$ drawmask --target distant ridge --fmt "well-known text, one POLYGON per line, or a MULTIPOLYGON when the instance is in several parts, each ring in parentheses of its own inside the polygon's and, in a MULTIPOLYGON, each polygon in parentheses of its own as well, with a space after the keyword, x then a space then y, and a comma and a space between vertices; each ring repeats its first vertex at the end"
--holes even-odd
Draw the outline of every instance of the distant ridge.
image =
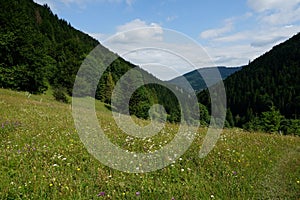
MULTIPOLYGON (((205 67, 207 68, 203 68, 189 72, 181 76, 180 76, 168 81, 168 83, 172 84, 184 89, 188 90, 190 87, 186 85, 186 80, 188 81, 194 90, 195 91, 200 91, 207 88, 208 87, 205 82, 203 78, 200 74, 207 74, 212 71, 215 67, 205 67)), ((236 72, 242 69, 242 67, 232 67, 218 66, 220 67, 216 67, 219 71, 222 78, 223 79, 227 78, 227 77, 236 72)), ((213 83, 215 83, 219 80, 217 80, 213 83)))

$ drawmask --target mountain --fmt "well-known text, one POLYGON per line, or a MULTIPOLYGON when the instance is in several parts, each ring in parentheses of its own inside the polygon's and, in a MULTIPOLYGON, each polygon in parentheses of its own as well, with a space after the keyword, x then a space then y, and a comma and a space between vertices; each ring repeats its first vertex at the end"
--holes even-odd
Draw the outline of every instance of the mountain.
MULTIPOLYGON (((62 101, 67 100, 66 95, 87 96, 91 96, 110 105, 112 92, 119 79, 131 69, 137 69, 138 77, 134 76, 130 77, 123 85, 124 93, 128 93, 128 88, 131 89, 136 82, 144 82, 148 80, 158 84, 150 84, 140 87, 135 91, 130 99, 125 99, 124 95, 118 95, 118 102, 129 101, 129 106, 130 114, 143 118, 149 118, 148 111, 153 104, 160 104, 164 106, 167 113, 167 119, 171 122, 179 122, 181 117, 178 101, 174 94, 168 89, 162 85, 166 84, 140 68, 134 65, 115 54, 103 46, 96 40, 88 35, 72 27, 71 24, 55 15, 46 4, 42 6, 33 2, 33 0, 0 0, 0 88, 6 88, 38 94, 44 92, 49 88, 53 88, 55 98, 62 101), (78 75, 78 85, 81 89, 73 93, 73 87, 78 70, 85 59, 89 55, 90 63, 96 63, 96 65, 92 65, 84 71, 90 76, 88 78, 78 75), (105 66, 109 65, 98 81, 93 67, 105 66), (90 55, 90 52, 96 47, 97 52, 96 56, 90 55)), ((125 110, 119 110, 121 113, 125 110)))
MULTIPOLYGON (((189 72, 181 76, 180 76, 168 81, 168 83, 172 84, 184 89, 188 90, 191 87, 186 86, 186 80, 187 80, 195 91, 200 91, 206 88, 207 88, 207 86, 204 80, 200 74, 204 74, 202 75, 209 74, 212 70, 211 66, 210 68, 203 68, 189 72)), ((219 66, 221 67, 217 67, 219 71, 222 78, 223 79, 227 78, 227 77, 236 72, 240 70, 243 67, 225 67, 219 66)), ((215 83, 218 81, 216 80, 214 83, 215 83)))
MULTIPOLYGON (((239 71, 230 76, 224 81, 227 97, 227 103, 229 111, 231 112, 236 125, 240 126, 260 115, 264 112, 269 111, 271 107, 275 106, 280 112, 284 116, 289 119, 300 119, 300 32, 294 36, 286 41, 272 48, 270 51, 259 57, 239 71)), ((203 102, 205 105, 209 106, 209 96, 207 90, 198 94, 199 101, 203 102)))

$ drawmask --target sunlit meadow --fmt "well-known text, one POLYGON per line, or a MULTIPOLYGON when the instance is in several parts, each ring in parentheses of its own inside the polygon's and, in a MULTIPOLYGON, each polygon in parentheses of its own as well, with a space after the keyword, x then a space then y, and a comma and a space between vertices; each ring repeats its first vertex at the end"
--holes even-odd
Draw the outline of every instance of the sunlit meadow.
MULTIPOLYGON (((124 173, 105 166, 89 154, 80 140, 75 128, 71 112, 71 105, 55 102, 49 94, 41 95, 33 95, 23 92, 16 92, 0 89, 0 163, 0 199, 164 199, 169 200, 178 199, 300 199, 300 137, 273 135, 262 133, 248 133, 238 129, 225 129, 212 152, 205 158, 201 159, 197 156, 207 129, 200 127, 195 141, 184 155, 167 167, 154 172, 141 174, 124 173)), ((114 143, 129 151, 148 152, 158 149, 170 142, 176 133, 178 126, 170 123, 157 135, 152 138, 142 139, 127 136, 118 129, 108 109, 101 102, 96 102, 97 115, 100 123, 105 132, 114 143)), ((146 124, 149 122, 135 119, 139 124, 146 124)))

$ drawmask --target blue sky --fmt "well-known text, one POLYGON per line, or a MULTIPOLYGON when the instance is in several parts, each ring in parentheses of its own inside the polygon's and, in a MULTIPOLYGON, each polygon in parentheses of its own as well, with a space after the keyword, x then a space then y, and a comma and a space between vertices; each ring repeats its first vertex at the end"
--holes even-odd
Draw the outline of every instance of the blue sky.
MULTIPOLYGON (((35 0, 35 2, 42 4, 47 3, 58 16, 68 21, 76 28, 89 34, 114 51, 118 52, 120 47, 110 46, 112 42, 105 43, 106 39, 113 35, 136 28, 146 27, 147 28, 155 28, 155 33, 145 34, 145 31, 136 33, 134 35, 142 35, 141 40, 146 41, 150 44, 154 37, 165 33, 167 29, 171 29, 183 34, 198 43, 208 54, 213 62, 196 62, 197 68, 206 67, 213 63, 218 66, 240 66, 246 64, 260 55, 269 50, 275 45, 286 40, 300 31, 300 0, 241 0, 237 1, 213 0, 193 0, 189 1, 177 0, 164 0, 160 1, 154 0, 149 1, 145 0, 35 0)), ((187 51, 191 54, 198 52, 192 49, 188 50, 184 45, 171 46, 179 52, 187 51)), ((182 65, 177 64, 174 70, 180 74, 192 70, 182 65)), ((164 72, 157 76, 164 80, 172 78, 175 74, 164 72)), ((143 43, 137 45, 134 37, 125 37, 127 41, 126 45, 135 42, 136 47, 146 45, 143 43)), ((128 56, 124 55, 126 59, 136 64, 142 64, 132 55, 128 56)), ((147 54, 143 52, 146 60, 151 60, 146 58, 154 55, 153 52, 147 54)), ((163 63, 163 65, 174 65, 174 59, 172 63, 163 63)), ((159 60, 157 56, 156 63, 164 62, 159 60)), ((202 57, 195 54, 194 57, 202 57)), ((160 58, 167 58, 160 55, 160 58)), ((159 41, 162 43, 166 41, 159 41)))

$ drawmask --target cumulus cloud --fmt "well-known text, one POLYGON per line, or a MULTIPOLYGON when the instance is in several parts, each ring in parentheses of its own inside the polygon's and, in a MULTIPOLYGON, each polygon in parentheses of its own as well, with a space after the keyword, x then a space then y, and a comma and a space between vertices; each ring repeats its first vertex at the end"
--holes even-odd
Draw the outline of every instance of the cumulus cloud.
POLYGON ((214 65, 204 49, 191 39, 179 32, 163 29, 158 23, 148 23, 139 19, 136 19, 125 24, 121 25, 116 28, 116 34, 102 43, 111 50, 133 63, 142 67, 154 75, 163 80, 168 80, 186 72, 194 70, 197 68, 210 66, 214 65))
POLYGON ((118 26, 115 34, 112 40, 112 42, 117 43, 131 43, 135 42, 136 43, 142 41, 146 41, 149 43, 157 42, 162 40, 162 36, 163 32, 162 27, 155 23, 146 23, 146 22, 139 19, 136 19, 123 25, 118 26))
POLYGON ((201 38, 206 39, 215 38, 220 36, 233 30, 233 21, 231 20, 227 20, 226 19, 225 24, 223 27, 219 28, 206 30, 201 33, 200 36, 201 38))
POLYGON ((258 15, 259 20, 264 23, 272 25, 281 25, 288 24, 296 22, 300 20, 300 0, 291 0, 287 1, 277 0, 263 0, 265 1, 257 0, 248 0, 248 4, 250 8, 254 10, 258 15))
POLYGON ((210 45, 206 46, 206 48, 211 57, 213 58, 216 65, 220 65, 235 66, 247 64, 248 60, 253 60, 272 48, 274 46, 286 40, 294 35, 299 32, 300 26, 294 25, 287 25, 289 26, 275 27, 270 27, 263 29, 258 28, 237 33, 223 37, 216 38, 210 41, 210 45))
POLYGON ((248 0, 247 2, 249 6, 250 7, 257 12, 263 12, 269 10, 291 10, 289 9, 296 7, 294 6, 299 6, 300 0, 292 0, 284 1, 284 2, 281 0, 248 0))
POLYGON ((224 26, 220 28, 212 29, 201 32, 200 37, 207 44, 206 48, 208 52, 214 60, 217 65, 228 65, 233 66, 247 64, 248 61, 256 58, 272 48, 274 46, 286 40, 296 34, 300 31, 300 0, 291 0, 287 1, 277 0, 247 0, 247 4, 249 7, 250 11, 241 16, 233 16, 231 21, 227 21, 224 26), (248 27, 247 29, 236 31, 232 28, 239 27, 238 23, 243 24, 256 24, 248 27))

